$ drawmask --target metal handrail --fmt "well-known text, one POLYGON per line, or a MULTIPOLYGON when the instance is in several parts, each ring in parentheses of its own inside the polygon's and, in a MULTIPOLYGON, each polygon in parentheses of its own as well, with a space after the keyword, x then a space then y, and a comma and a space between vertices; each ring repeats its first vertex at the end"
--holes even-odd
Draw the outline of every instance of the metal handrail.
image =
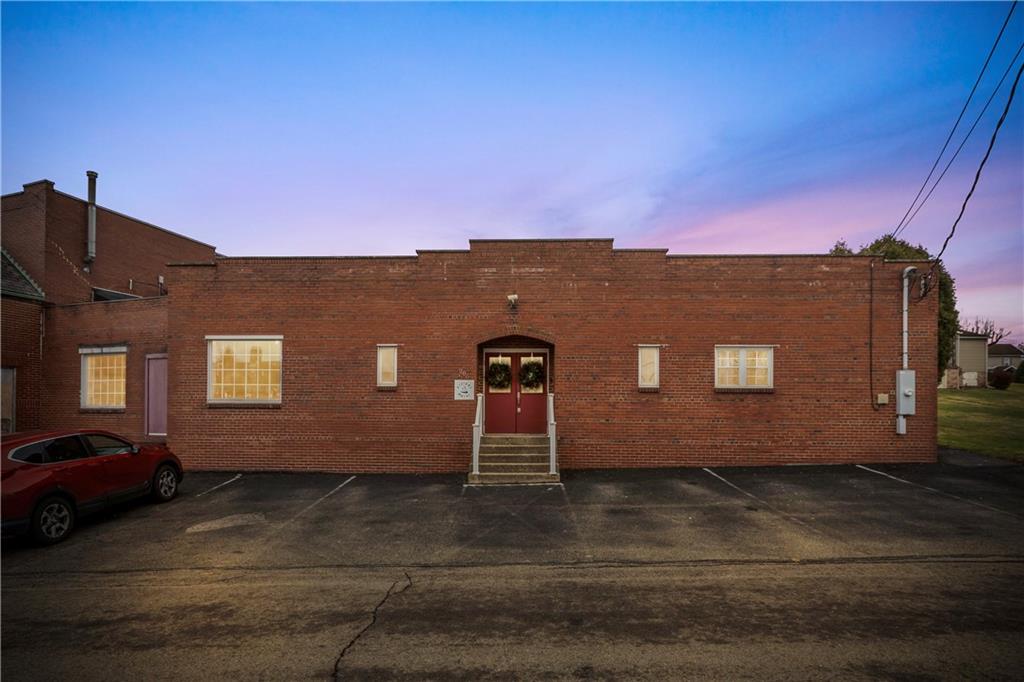
POLYGON ((484 397, 483 393, 478 393, 475 420, 473 426, 472 472, 475 476, 479 474, 479 458, 483 419, 484 409, 484 397))
POLYGON ((556 424, 554 413, 554 393, 548 393, 547 398, 548 434, 549 440, 549 473, 554 476, 557 472, 556 461, 556 449, 557 445, 556 424))

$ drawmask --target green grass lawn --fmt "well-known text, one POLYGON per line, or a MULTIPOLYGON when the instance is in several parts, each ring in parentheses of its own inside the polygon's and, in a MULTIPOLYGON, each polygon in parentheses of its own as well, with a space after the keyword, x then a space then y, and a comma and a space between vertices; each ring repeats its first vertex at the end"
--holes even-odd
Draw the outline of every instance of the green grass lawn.
POLYGON ((990 455, 1024 461, 1024 384, 1013 383, 1007 391, 991 389, 940 390, 938 400, 938 441, 940 446, 965 450, 980 454, 990 455))

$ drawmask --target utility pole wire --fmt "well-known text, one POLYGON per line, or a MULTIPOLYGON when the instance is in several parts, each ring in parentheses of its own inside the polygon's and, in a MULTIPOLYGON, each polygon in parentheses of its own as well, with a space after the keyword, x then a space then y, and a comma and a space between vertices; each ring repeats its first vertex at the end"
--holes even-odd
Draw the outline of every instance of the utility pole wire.
POLYGON ((924 198, 910 217, 903 225, 893 233, 892 237, 897 237, 903 230, 907 228, 923 207, 944 177, 977 126, 1012 69, 1018 57, 1024 49, 1023 42, 1008 65, 998 83, 971 127, 962 141, 924 198))
POLYGON ((981 173, 992 151, 998 134, 1008 114, 1024 69, 1024 62, 1018 70, 1006 104, 994 130, 986 152, 980 163, 971 187, 963 202, 960 212, 953 224, 951 229, 944 242, 929 271, 928 275, 929 279, 932 275, 955 232, 958 225, 965 212, 968 203, 972 196, 979 181, 981 173))
POLYGON ((991 49, 960 113, 948 135, 930 171, 911 204, 897 226, 890 232, 890 236, 894 236, 897 231, 901 229, 913 209, 936 169, 974 95, 981 80, 1016 7, 1018 0, 1014 0, 991 49))

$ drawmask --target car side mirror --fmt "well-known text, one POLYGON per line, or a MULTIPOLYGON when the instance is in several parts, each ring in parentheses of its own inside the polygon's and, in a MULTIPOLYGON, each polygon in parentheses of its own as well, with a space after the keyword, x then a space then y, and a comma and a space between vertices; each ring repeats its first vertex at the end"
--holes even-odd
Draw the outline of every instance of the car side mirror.
POLYGON ((131 453, 133 454, 137 454, 140 452, 140 448, 137 444, 133 444, 131 447, 131 453))

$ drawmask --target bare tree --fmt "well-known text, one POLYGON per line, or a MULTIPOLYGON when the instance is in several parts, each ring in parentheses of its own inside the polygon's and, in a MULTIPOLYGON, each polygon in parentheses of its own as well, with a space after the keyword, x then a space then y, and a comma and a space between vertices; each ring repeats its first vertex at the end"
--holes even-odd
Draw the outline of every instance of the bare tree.
POLYGON ((964 327, 964 331, 972 333, 986 335, 989 339, 989 343, 997 343, 1011 334, 1010 330, 1000 327, 997 328, 993 320, 985 318, 975 317, 974 320, 964 327))

